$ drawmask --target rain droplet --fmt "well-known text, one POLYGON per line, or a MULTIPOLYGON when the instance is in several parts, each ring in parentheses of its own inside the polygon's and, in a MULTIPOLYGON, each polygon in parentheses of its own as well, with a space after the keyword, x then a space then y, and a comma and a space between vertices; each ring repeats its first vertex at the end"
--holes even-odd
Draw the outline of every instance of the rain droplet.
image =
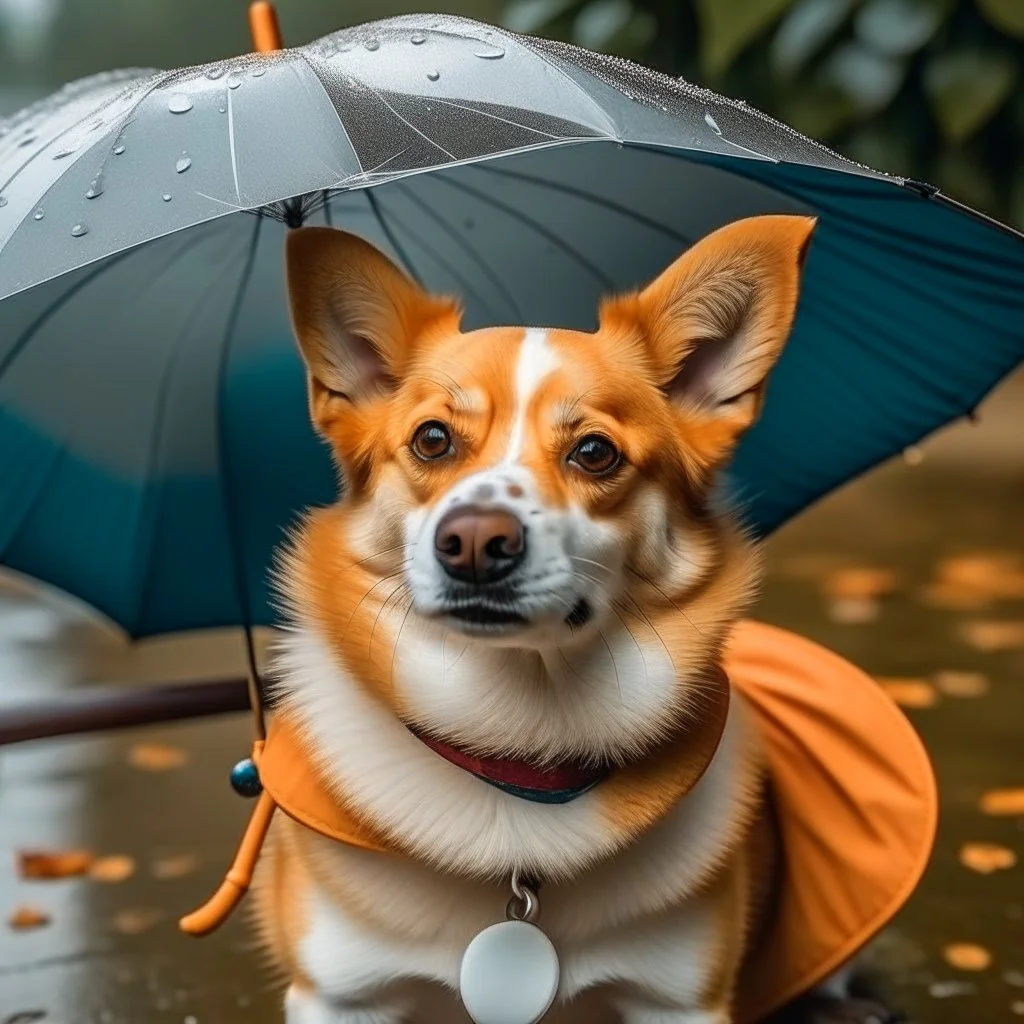
POLYGON ((0 195, 0 209, 8 205, 8 201, 6 197, 0 195))
POLYGON ((26 137, 18 144, 20 148, 26 147, 37 141, 37 137, 32 135, 26 137))
POLYGON ((226 69, 222 66, 209 68, 205 73, 206 78, 210 80, 216 80, 220 78, 224 75, 226 69))
POLYGON ((475 51, 475 56, 482 59, 489 60, 497 60, 503 58, 505 54, 505 50, 502 48, 489 43, 493 48, 489 51, 482 52, 480 51, 475 51))
POLYGON ((380 41, 377 39, 370 39, 365 42, 365 48, 369 51, 375 51, 379 49, 380 45, 380 41))
POLYGON ((97 181, 93 181, 85 194, 87 199, 95 199, 103 194, 103 186, 97 181))
POLYGON ((114 155, 122 155, 125 151, 126 148, 124 144, 117 144, 113 149, 114 155))
POLYGON ((226 83, 229 89, 237 89, 241 84, 241 80, 239 76, 233 72, 228 77, 226 83))
POLYGON ((165 202, 171 202, 172 198, 171 194, 165 192, 162 196, 162 200, 165 202))
POLYGON ((74 150, 70 149, 63 149, 54 154, 53 160, 59 160, 64 159, 73 154, 74 150))
POLYGON ((191 167, 192 163, 191 158, 184 156, 177 160, 175 167, 177 173, 183 173, 191 167))
POLYGON ((183 94, 176 94, 171 96, 168 102, 168 108, 170 112, 177 114, 182 114, 191 110, 193 106, 191 98, 183 94))
POLYGON ((37 209, 33 215, 33 220, 39 221, 43 219, 44 213, 42 209, 37 209))
POLYGON ((435 70, 430 70, 432 71, 428 71, 426 77, 431 81, 436 81, 439 79, 440 75, 439 71, 435 70))
POLYGON ((266 67, 258 67, 251 72, 253 78, 257 78, 261 77, 266 74, 266 67))
POLYGON ((223 114, 226 113, 226 108, 227 107, 223 106, 218 107, 219 113, 223 114))
POLYGON ((415 32, 411 37, 411 43, 414 45, 420 45, 426 42, 427 36, 422 32, 415 32))
POLYGON ((704 119, 708 125, 716 134, 721 135, 721 130, 710 112, 705 112, 704 119))
POLYGON ((71 235, 74 237, 81 237, 87 234, 89 229, 86 225, 80 223, 73 226, 71 230, 71 235))

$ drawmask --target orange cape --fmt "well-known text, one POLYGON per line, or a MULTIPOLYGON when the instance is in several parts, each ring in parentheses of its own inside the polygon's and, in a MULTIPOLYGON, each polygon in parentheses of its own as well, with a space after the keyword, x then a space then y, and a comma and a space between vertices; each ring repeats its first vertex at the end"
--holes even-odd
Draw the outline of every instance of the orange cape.
MULTIPOLYGON (((747 957, 736 997, 735 1024, 752 1024, 817 985, 858 952, 897 913, 915 889, 928 863, 937 824, 937 793, 931 765, 919 737, 900 710, 868 676, 838 656, 796 634, 746 620, 738 625, 725 653, 724 668, 732 684, 750 705, 764 740, 783 855, 782 875, 775 910, 757 949, 747 957)), ((184 932, 204 935, 221 924, 245 893, 273 812, 278 807, 295 820, 338 841, 395 855, 383 840, 340 806, 310 769, 297 737, 288 729, 274 727, 267 741, 254 750, 264 788, 235 861, 221 888, 206 905, 180 922, 184 932)))

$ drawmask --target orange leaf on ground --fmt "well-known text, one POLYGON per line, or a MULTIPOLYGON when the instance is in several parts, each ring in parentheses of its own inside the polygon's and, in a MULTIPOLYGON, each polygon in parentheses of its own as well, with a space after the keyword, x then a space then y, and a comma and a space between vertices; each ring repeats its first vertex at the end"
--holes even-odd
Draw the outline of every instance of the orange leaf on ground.
POLYGON ((988 620, 977 620, 961 624, 960 635, 964 641, 979 651, 988 652, 1024 648, 1024 620, 1010 621, 988 620))
POLYGON ((965 971, 985 971, 992 963, 992 954, 982 946, 965 943, 958 943, 946 946, 943 951, 943 958, 954 968, 965 971))
POLYGON ((101 857, 94 861, 89 872, 90 877, 97 881, 108 883, 119 883, 132 876, 135 870, 135 862, 131 857, 120 855, 101 857))
POLYGON ((143 907, 123 910, 114 915, 113 924, 115 930, 124 935, 137 935, 149 930, 164 918, 164 912, 156 908, 143 907))
POLYGON ((871 567, 837 569, 828 573, 823 581, 823 590, 826 595, 834 599, 868 599, 881 597, 893 592, 898 584, 898 576, 893 570, 871 567))
POLYGON ((1024 788, 1005 788, 1001 789, 990 790, 983 795, 980 802, 980 808, 983 813, 994 816, 1024 816, 1024 788))
POLYGON ((195 871, 199 863, 198 859, 194 854, 185 853, 161 858, 153 862, 151 870, 155 878, 163 880, 181 878, 195 871))
POLYGON ((1009 869, 1015 866, 1017 862, 1017 857, 1013 850, 998 844, 982 842, 965 843, 960 849, 960 861, 965 867, 982 874, 990 874, 996 871, 1009 869))
POLYGON ((8 919, 8 926, 13 930, 29 930, 47 926, 51 921, 51 917, 46 912, 32 906, 20 906, 14 910, 8 919))
POLYGON ((31 850, 18 852, 18 865, 20 878, 31 880, 49 880, 80 876, 88 872, 94 859, 89 852, 81 850, 57 851, 31 850))
POLYGON ((983 674, 978 672, 958 671, 949 670, 936 673, 933 678, 938 689, 947 696, 958 698, 974 698, 984 696, 989 690, 989 679, 983 674))
POLYGON ((898 704, 904 707, 918 709, 933 707, 940 699, 934 686, 925 680, 912 678, 880 677, 876 680, 883 690, 898 704))
POLYGON ((171 770, 181 767, 187 762, 188 756, 185 750, 168 744, 156 743, 138 743, 133 746, 129 752, 128 759, 132 766, 144 771, 159 772, 171 770))

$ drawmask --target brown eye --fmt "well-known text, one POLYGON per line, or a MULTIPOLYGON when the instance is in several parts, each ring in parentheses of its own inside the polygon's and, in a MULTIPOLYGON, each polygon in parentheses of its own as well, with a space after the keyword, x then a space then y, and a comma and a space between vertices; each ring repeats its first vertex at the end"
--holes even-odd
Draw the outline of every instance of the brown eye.
POLYGON ((620 464, 621 454, 611 441, 599 435, 588 435, 575 447, 570 456, 570 461, 589 474, 599 476, 608 474, 620 464))
POLYGON ((449 454, 452 450, 452 440, 448 429, 441 423, 437 421, 431 421, 420 426, 414 435, 411 443, 411 447, 415 455, 422 460, 427 461, 437 460, 449 454))

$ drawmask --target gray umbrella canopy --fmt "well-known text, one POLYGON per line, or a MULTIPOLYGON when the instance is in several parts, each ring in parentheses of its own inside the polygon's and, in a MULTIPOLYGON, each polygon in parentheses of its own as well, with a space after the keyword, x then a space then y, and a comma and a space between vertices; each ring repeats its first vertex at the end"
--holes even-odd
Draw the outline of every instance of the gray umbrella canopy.
POLYGON ((0 125, 0 562, 81 596, 135 635, 273 619, 266 580, 273 547, 298 508, 332 498, 334 473, 306 423, 303 373, 291 339, 282 271, 284 232, 302 223, 334 224, 366 236, 429 288, 463 297, 467 327, 504 323, 593 328, 601 294, 642 284, 703 234, 733 219, 758 213, 799 212, 819 215, 796 331, 774 378, 764 418, 745 440, 734 464, 733 483, 755 531, 765 533, 821 494, 968 410, 1024 355, 1024 246, 1020 237, 918 185, 856 165, 747 106, 616 59, 450 17, 409 16, 345 30, 303 47, 170 72, 126 71, 85 79, 0 125))

